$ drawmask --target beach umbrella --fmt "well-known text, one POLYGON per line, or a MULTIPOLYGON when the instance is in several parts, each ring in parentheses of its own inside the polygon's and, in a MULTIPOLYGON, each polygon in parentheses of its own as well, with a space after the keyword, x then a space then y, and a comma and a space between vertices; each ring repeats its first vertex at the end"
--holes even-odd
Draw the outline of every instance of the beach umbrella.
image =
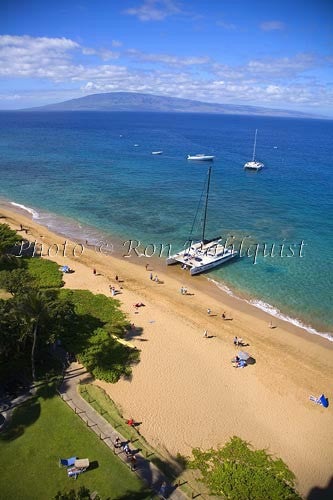
POLYGON ((239 359, 242 360, 246 361, 252 356, 249 353, 242 351, 241 350, 238 354, 239 359))
POLYGON ((69 266, 65 265, 67 266, 62 266, 61 269, 62 272, 68 272, 69 270, 69 266))
POLYGON ((326 397, 325 397, 323 393, 319 398, 320 404, 326 408, 328 407, 328 401, 326 397))

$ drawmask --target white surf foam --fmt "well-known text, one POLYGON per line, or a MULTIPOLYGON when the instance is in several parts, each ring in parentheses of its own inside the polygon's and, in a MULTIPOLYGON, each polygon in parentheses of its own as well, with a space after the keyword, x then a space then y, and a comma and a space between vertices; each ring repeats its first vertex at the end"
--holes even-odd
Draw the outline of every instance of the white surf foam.
POLYGON ((209 278, 207 279, 212 282, 220 289, 229 295, 234 297, 255 307, 262 310, 270 315, 279 319, 290 323, 294 325, 307 331, 308 333, 320 336, 332 342, 333 342, 333 337, 331 333, 325 332, 320 332, 314 328, 310 326, 305 324, 300 320, 296 318, 291 317, 282 313, 279 309, 261 300, 256 299, 252 299, 248 300, 237 296, 225 285, 213 279, 209 278))
POLYGON ((31 214, 33 219, 38 219, 40 218, 40 214, 35 210, 29 207, 26 207, 25 205, 13 202, 10 202, 11 205, 16 206, 30 213, 31 214))

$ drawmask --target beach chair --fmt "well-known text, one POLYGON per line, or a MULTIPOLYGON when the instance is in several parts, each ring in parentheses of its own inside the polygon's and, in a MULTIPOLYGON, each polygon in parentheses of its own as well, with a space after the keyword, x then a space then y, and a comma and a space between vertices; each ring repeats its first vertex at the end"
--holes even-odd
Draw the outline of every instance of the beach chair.
POLYGON ((68 477, 72 478, 77 479, 77 476, 84 472, 88 469, 89 465, 89 459, 76 459, 74 463, 74 467, 67 469, 67 471, 68 477))
POLYGON ((321 405, 326 408, 328 407, 328 401, 326 397, 322 393, 317 399, 316 397, 311 395, 309 398, 312 401, 317 404, 321 405))
POLYGON ((62 467, 70 467, 74 465, 76 460, 77 460, 77 457, 72 457, 68 459, 59 459, 59 466, 62 467))

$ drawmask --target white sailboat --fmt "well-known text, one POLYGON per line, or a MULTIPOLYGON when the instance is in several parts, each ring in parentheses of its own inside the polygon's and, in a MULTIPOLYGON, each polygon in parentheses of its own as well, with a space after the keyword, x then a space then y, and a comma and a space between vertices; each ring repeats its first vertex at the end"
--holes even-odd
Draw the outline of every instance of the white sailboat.
POLYGON ((244 166, 245 169, 250 169, 258 171, 259 170, 264 167, 264 164, 255 160, 256 145, 257 135, 258 130, 256 128, 255 135, 254 144, 252 161, 245 163, 244 166))
POLYGON ((211 172, 211 166, 209 166, 208 171, 207 185, 204 212, 202 236, 202 240, 195 242, 190 242, 190 246, 184 250, 169 257, 166 261, 168 266, 169 265, 180 263, 187 268, 190 268, 190 275, 196 275, 216 267, 236 256, 237 252, 224 246, 220 237, 208 240, 205 238, 205 234, 208 202, 211 172))

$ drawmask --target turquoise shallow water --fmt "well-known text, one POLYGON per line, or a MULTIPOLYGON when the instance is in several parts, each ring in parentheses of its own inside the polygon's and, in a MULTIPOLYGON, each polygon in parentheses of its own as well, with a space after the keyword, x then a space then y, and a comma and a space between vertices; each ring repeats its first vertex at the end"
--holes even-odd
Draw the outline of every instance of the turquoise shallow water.
POLYGON ((332 191, 333 121, 253 117, 146 113, 38 113, 0 112, 0 197, 49 213, 48 220, 55 230, 57 224, 65 224, 55 216, 65 216, 123 239, 131 238, 146 243, 171 243, 175 249, 180 247, 188 236, 206 175, 207 164, 186 161, 186 154, 205 153, 217 155, 213 168, 207 230, 208 236, 231 235, 245 239, 245 252, 250 243, 259 245, 257 264, 253 264, 253 257, 243 257, 207 275, 266 309, 269 304, 283 313, 323 332, 333 331, 332 304, 332 265, 333 222, 332 191), (266 164, 260 173, 245 172, 242 165, 252 157, 254 129, 258 128, 257 158, 266 164), (262 253, 265 242, 268 249, 275 243, 275 256, 263 258, 262 253), (151 156, 153 150, 164 150, 163 156, 151 156), (301 258, 299 253, 302 240, 304 244, 301 258), (291 256, 290 244, 296 255, 291 256))

